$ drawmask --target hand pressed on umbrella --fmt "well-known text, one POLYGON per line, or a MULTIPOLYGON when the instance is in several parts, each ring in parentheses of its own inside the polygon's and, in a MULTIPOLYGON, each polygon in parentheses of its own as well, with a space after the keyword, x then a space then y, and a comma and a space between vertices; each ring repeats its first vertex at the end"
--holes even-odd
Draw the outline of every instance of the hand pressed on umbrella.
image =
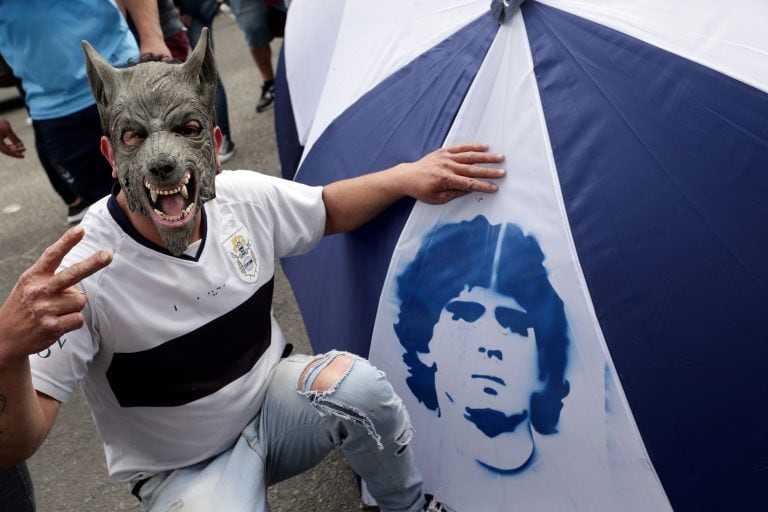
POLYGON ((485 180, 502 178, 506 173, 503 169, 487 167, 477 164, 499 164, 504 158, 500 153, 488 153, 488 145, 476 144, 464 144, 436 150, 413 164, 403 164, 405 173, 403 177, 405 188, 403 193, 429 204, 442 204, 472 192, 493 193, 499 188, 495 183, 485 180))
POLYGON ((326 208, 326 235, 353 230, 360 226, 403 197, 409 196, 430 204, 441 204, 473 192, 493 193, 498 189, 497 184, 485 180, 502 178, 506 173, 503 169, 484 167, 477 164, 497 164, 503 161, 503 155, 488 152, 488 146, 481 144, 465 144, 436 150, 415 162, 402 164, 385 170, 331 183, 324 188, 323 197, 326 208))

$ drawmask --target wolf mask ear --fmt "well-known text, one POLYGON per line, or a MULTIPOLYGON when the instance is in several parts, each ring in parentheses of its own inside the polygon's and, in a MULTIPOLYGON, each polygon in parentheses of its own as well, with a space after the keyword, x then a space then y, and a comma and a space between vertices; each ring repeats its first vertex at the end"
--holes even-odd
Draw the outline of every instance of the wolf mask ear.
POLYGON ((85 55, 86 73, 91 89, 96 100, 103 126, 106 119, 105 114, 114 96, 116 89, 116 76, 117 70, 98 54, 94 48, 86 41, 81 42, 85 55))
POLYGON ((197 84, 198 92, 203 99, 206 105, 213 107, 214 98, 216 86, 216 68, 215 61, 212 49, 209 43, 209 29, 204 27, 198 42, 192 53, 184 64, 184 70, 190 83, 197 84))

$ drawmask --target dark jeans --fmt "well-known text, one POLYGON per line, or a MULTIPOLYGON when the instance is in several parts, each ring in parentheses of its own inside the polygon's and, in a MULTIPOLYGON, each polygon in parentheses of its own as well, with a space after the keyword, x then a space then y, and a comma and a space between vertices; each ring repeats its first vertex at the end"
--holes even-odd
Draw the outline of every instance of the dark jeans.
POLYGON ((47 151, 38 132, 38 124, 33 122, 33 127, 35 135, 35 145, 39 160, 46 173, 49 180, 54 189, 64 202, 68 205, 76 201, 78 197, 71 189, 69 185, 59 174, 54 168, 47 156, 47 151))
POLYGON ((32 482, 27 467, 22 463, 6 469, 0 469, 0 509, 4 512, 35 512, 36 508, 34 500, 34 494, 32 482))
MULTIPOLYGON (((102 135, 97 108, 95 105, 63 117, 53 119, 34 121, 36 145, 42 146, 42 154, 46 155, 51 168, 62 178, 72 192, 85 201, 90 203, 110 193, 111 188, 114 181, 111 176, 111 167, 100 152, 100 139, 102 135)), ((61 196, 61 193, 53 179, 50 180, 61 196)))
MULTIPOLYGON (((230 137, 230 129, 226 93, 222 82, 217 72, 216 83, 215 99, 214 99, 217 122, 224 136, 230 137)), ((190 42, 193 48, 197 45, 203 27, 208 27, 209 31, 209 38, 212 49, 213 47, 212 18, 207 22, 196 17, 194 12, 192 20, 187 32, 190 42)))
MULTIPOLYGON (((68 205, 76 201, 78 197, 60 175, 56 172, 48 159, 44 145, 40 143, 40 138, 37 127, 33 124, 35 139, 35 145, 39 160, 44 169, 51 184, 63 201, 68 205)), ((25 98, 25 93, 20 80, 16 79, 16 86, 22 98, 25 98)))

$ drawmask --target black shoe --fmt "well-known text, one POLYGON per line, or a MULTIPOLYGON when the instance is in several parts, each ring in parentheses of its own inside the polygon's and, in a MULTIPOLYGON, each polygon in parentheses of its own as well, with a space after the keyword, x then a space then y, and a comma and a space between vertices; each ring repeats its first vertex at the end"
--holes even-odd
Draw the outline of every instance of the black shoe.
POLYGON ((88 209, 92 203, 82 199, 76 204, 68 207, 67 223, 71 225, 79 223, 85 215, 88 209))
POLYGON ((439 501, 437 501, 436 497, 430 494, 425 494, 426 502, 422 510, 425 512, 449 512, 439 501))
POLYGON ((269 108, 273 104, 274 100, 274 95, 275 91, 274 80, 270 80, 265 82, 262 86, 262 92, 259 100, 256 107, 256 112, 259 113, 263 112, 269 108))

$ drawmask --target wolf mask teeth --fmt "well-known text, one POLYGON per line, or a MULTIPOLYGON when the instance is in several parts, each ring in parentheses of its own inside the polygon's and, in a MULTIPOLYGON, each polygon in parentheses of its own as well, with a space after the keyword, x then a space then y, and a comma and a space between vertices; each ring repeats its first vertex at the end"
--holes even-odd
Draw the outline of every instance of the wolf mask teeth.
POLYGON ((151 58, 121 69, 114 68, 98 54, 88 42, 83 41, 88 79, 96 100, 103 131, 109 139, 119 182, 130 210, 150 218, 168 250, 177 256, 186 249, 194 232, 196 214, 205 202, 215 197, 216 158, 214 101, 216 74, 214 58, 209 43, 208 29, 204 29, 197 45, 186 63, 173 63, 151 58))

